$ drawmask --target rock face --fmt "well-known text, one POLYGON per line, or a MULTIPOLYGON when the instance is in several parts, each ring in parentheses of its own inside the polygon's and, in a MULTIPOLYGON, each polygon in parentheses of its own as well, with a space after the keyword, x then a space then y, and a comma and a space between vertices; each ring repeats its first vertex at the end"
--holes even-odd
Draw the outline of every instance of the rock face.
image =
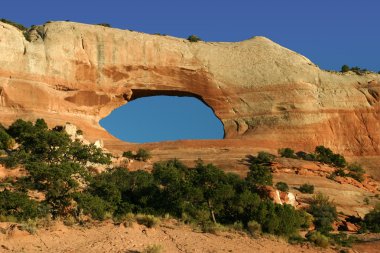
POLYGON ((159 95, 195 96, 212 108, 216 115, 224 123, 225 139, 238 139, 250 146, 261 146, 269 148, 290 147, 300 150, 310 151, 317 145, 325 145, 340 153, 354 155, 380 155, 380 149, 380 75, 375 74, 357 75, 353 73, 334 73, 321 70, 305 57, 289 50, 263 37, 255 37, 245 41, 233 43, 191 43, 186 40, 167 36, 151 35, 99 26, 65 22, 53 22, 34 28, 25 36, 17 28, 0 22, 0 122, 8 124, 17 118, 34 119, 43 116, 51 126, 70 122, 79 127, 89 140, 102 139, 106 147, 119 142, 97 123, 116 108, 134 99, 146 96, 159 95))

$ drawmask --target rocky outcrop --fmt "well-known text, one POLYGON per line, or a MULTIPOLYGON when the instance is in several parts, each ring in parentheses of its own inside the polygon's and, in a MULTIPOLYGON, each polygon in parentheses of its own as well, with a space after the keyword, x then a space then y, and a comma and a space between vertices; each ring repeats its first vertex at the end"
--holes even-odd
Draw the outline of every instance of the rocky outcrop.
MULTIPOLYGON (((299 150, 312 151, 316 145, 325 145, 340 153, 360 155, 380 155, 380 149, 380 102, 380 76, 376 74, 357 75, 353 73, 334 73, 321 70, 308 59, 263 37, 255 37, 242 42, 230 43, 199 42, 191 43, 186 40, 167 36, 151 35, 124 30, 67 22, 54 22, 33 28, 26 36, 16 28, 0 22, 0 122, 8 124, 17 118, 34 119, 42 116, 50 125, 63 124, 70 122, 82 129, 89 140, 103 139, 105 147, 115 147, 121 143, 110 135, 99 125, 99 121, 116 108, 134 99, 146 96, 159 95, 195 96, 212 108, 216 115, 224 123, 225 139, 239 139, 239 145, 258 146, 274 149, 281 147, 291 147, 299 150)), ((227 147, 229 142, 223 142, 227 147)))

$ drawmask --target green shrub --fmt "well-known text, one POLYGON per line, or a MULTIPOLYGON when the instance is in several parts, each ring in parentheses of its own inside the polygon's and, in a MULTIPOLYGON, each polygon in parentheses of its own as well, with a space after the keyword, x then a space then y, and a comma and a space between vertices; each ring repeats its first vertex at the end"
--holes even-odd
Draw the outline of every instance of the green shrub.
POLYGON ((356 163, 351 163, 353 164, 349 164, 347 167, 347 169, 353 172, 363 174, 365 173, 365 171, 360 164, 356 163))
POLYGON ((343 65, 341 68, 341 72, 344 73, 350 71, 350 67, 347 65, 343 65))
POLYGON ((135 217, 136 220, 138 224, 143 225, 144 225, 149 228, 155 227, 159 225, 161 221, 160 220, 160 219, 152 215, 141 214, 137 214, 135 217))
POLYGON ((65 215, 63 218, 63 224, 67 226, 73 226, 77 223, 77 219, 72 215, 65 215))
POLYGON ((257 162, 261 164, 270 164, 275 159, 275 155, 269 153, 264 151, 259 151, 261 152, 258 152, 257 158, 257 162))
POLYGON ((316 228, 316 230, 324 234, 328 234, 332 229, 332 223, 337 219, 337 215, 336 206, 330 201, 328 196, 326 196, 321 193, 317 193, 317 194, 313 196, 313 198, 310 203, 310 205, 308 209, 308 211, 314 218, 314 224, 316 228))
POLYGON ((352 247, 353 243, 354 243, 357 241, 357 237, 340 232, 339 234, 331 234, 329 235, 330 239, 332 239, 334 243, 340 246, 345 247, 352 247))
POLYGON ((201 222, 201 229, 203 233, 208 233, 217 235, 219 233, 225 230, 225 229, 221 224, 212 222, 213 221, 209 221, 205 222, 201 222))
POLYGON ((0 128, 0 149, 6 150, 12 147, 14 143, 14 141, 11 136, 7 133, 5 129, 0 128))
POLYGON ((257 221, 253 220, 247 223, 247 228, 248 232, 252 235, 259 235, 261 232, 261 226, 257 221))
POLYGON ((154 244, 152 245, 150 245, 145 248, 142 252, 143 253, 161 253, 163 249, 164 248, 160 245, 154 244))
POLYGON ((327 248, 325 247, 329 246, 329 238, 326 236, 317 231, 309 233, 306 236, 307 240, 313 243, 317 246, 324 248, 327 248))
POLYGON ((297 189, 301 192, 304 193, 313 194, 314 192, 314 185, 313 185, 306 183, 304 184, 303 184, 297 189))
POLYGON ((26 31, 27 29, 26 27, 21 24, 14 22, 3 18, 1 19, 0 20, 1 22, 6 23, 15 27, 22 31, 26 31))
POLYGON ((289 190, 289 185, 288 187, 287 183, 283 182, 277 182, 275 186, 276 188, 277 189, 283 192, 288 192, 289 190))
POLYGON ((146 161, 151 158, 151 155, 149 151, 141 148, 139 148, 135 156, 135 159, 141 161, 146 161))
POLYGON ((301 222, 301 228, 308 229, 311 227, 314 221, 314 217, 310 214, 307 212, 303 210, 300 210, 299 213, 300 218, 301 222))
POLYGON ((350 172, 346 175, 349 177, 351 177, 360 182, 361 182, 365 179, 364 178, 365 171, 360 164, 355 163, 347 165, 347 168, 350 172))
POLYGON ((186 39, 191 42, 196 42, 201 41, 201 37, 200 39, 199 37, 195 35, 191 35, 186 39))
POLYGON ((0 192, 0 215, 8 217, 13 216, 17 218, 18 220, 23 221, 36 218, 38 215, 39 207, 38 202, 30 199, 26 193, 20 192, 15 192, 7 190, 3 190, 5 191, 0 192))
POLYGON ((282 157, 291 158, 297 158, 297 156, 295 154, 294 150, 289 148, 283 148, 278 150, 278 154, 282 157))
POLYGON ((295 235, 291 235, 288 239, 288 243, 293 244, 291 245, 295 245, 300 244, 305 242, 305 239, 301 236, 297 234, 295 235))
POLYGON ((136 220, 135 217, 136 216, 132 213, 128 213, 120 216, 117 216, 113 218, 114 222, 119 223, 123 223, 125 227, 131 227, 136 220))
POLYGON ((134 159, 135 156, 134 155, 132 151, 127 151, 123 152, 122 156, 129 159, 134 159))
POLYGON ((318 160, 319 161, 324 163, 333 165, 337 167, 341 168, 345 167, 347 163, 346 163, 345 159, 342 155, 338 154, 334 154, 331 149, 327 148, 323 146, 317 146, 315 149, 315 153, 318 160))
POLYGON ((373 210, 366 214, 363 222, 366 228, 367 229, 372 232, 376 233, 380 233, 380 204, 378 204, 373 210))
POLYGON ((107 210, 109 210, 109 205, 101 198, 97 196, 94 196, 88 193, 78 193, 75 198, 78 204, 78 209, 83 210, 83 214, 88 215, 90 215, 93 219, 102 220, 104 219, 106 214, 107 210))
POLYGON ((243 231, 244 227, 243 223, 241 221, 237 221, 233 223, 231 227, 233 230, 238 231, 243 231))
POLYGON ((27 220, 20 225, 20 230, 26 231, 30 233, 31 234, 35 234, 37 230, 37 221, 33 219, 34 220, 30 219, 29 219, 27 220))
POLYGON ((97 24, 97 25, 105 27, 110 27, 112 26, 108 23, 101 23, 97 24))
POLYGON ((254 185, 272 185, 273 183, 273 177, 270 168, 266 166, 254 164, 249 167, 249 171, 246 178, 246 181, 254 185))

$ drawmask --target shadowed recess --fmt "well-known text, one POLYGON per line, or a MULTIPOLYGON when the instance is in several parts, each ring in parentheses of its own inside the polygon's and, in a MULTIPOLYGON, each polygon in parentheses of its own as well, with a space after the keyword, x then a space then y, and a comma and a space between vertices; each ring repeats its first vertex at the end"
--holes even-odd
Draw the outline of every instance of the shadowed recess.
POLYGON ((101 126, 105 128, 110 133, 121 140, 138 143, 178 140, 201 139, 223 139, 224 133, 223 125, 210 108, 199 99, 192 97, 160 96, 152 96, 135 99, 120 107, 115 110, 108 116, 100 121, 101 126))

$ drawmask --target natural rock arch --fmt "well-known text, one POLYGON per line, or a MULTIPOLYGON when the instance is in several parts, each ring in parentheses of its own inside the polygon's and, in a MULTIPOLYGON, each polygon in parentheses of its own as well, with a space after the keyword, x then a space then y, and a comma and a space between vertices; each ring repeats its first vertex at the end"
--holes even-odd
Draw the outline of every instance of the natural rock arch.
POLYGON ((310 151, 317 145, 324 145, 344 154, 380 155, 380 76, 376 74, 357 75, 352 73, 334 73, 321 70, 305 57, 289 50, 263 37, 257 37, 237 43, 191 43, 187 40, 166 36, 152 35, 98 26, 66 22, 52 22, 33 29, 28 41, 15 27, 0 22, 1 41, 0 46, 0 122, 9 123, 19 117, 30 119, 44 117, 50 125, 63 124, 68 121, 82 129, 90 140, 103 139, 106 147, 117 149, 117 145, 123 145, 101 128, 98 121, 129 100, 147 93, 160 93, 165 92, 198 96, 211 107, 224 124, 226 140, 222 144, 228 147, 235 138, 248 147, 259 146, 274 150, 280 147, 291 147, 295 149, 310 151))

